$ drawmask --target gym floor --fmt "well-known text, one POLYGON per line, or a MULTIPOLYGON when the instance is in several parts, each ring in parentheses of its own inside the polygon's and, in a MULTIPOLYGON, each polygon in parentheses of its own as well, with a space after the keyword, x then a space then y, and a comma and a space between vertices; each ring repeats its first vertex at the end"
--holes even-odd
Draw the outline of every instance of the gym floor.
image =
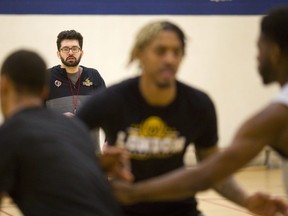
MULTIPOLYGON (((281 172, 278 168, 267 168, 267 166, 257 166, 251 167, 244 168, 236 173, 235 176, 239 184, 249 192, 263 191, 271 194, 272 195, 282 197, 286 200, 286 196, 283 188, 281 172)), ((228 201, 224 198, 220 196, 212 190, 209 190, 204 192, 199 193, 197 196, 199 203, 199 208, 205 216, 237 216, 254 215, 242 208, 228 201)), ((22 216, 22 215, 14 204, 7 198, 5 198, 0 209, 0 216, 22 216)))

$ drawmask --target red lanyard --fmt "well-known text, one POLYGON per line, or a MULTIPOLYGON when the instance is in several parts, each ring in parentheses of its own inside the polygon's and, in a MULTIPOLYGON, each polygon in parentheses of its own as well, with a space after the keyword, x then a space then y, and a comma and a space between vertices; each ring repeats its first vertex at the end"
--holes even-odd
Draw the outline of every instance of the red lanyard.
POLYGON ((77 88, 76 99, 75 96, 72 85, 71 81, 67 76, 68 80, 70 89, 71 94, 72 94, 73 105, 74 111, 73 109, 74 114, 76 113, 78 102, 78 98, 80 90, 80 79, 79 79, 81 75, 79 71, 78 73, 78 77, 77 82, 78 80, 78 86, 77 88))

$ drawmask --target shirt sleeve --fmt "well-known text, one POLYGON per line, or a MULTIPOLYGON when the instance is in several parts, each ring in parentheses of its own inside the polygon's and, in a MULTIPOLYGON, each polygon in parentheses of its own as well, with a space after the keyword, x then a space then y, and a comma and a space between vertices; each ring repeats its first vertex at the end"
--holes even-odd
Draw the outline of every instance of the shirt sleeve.
POLYGON ((217 145, 218 139, 218 134, 217 117, 215 108, 214 104, 211 99, 207 96, 205 102, 204 104, 203 102, 203 115, 202 126, 202 130, 199 137, 197 139, 194 145, 198 148, 208 148, 217 145))

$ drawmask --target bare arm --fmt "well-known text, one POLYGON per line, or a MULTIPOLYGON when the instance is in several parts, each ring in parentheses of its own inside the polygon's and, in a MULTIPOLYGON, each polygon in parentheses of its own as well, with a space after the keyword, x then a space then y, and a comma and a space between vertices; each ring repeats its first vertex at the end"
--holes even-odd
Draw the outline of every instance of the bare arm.
POLYGON ((198 182, 198 186, 195 185, 195 190, 201 190, 210 187, 224 178, 230 175, 237 170, 242 167, 257 155, 266 146, 270 146, 274 147, 277 145, 279 136, 288 119, 287 118, 287 109, 282 106, 273 104, 269 106, 261 112, 251 118, 242 125, 236 133, 232 142, 225 150, 218 154, 216 154, 203 162, 197 169, 196 173, 198 182))
MULTIPOLYGON (((233 202, 243 207, 245 206, 246 201, 248 197, 248 195, 235 181, 232 176, 228 176, 223 180, 214 185, 211 185, 215 190, 216 191, 224 197, 233 202), (237 194, 237 196, 234 195, 237 194)), ((214 148, 204 149, 200 149, 196 150, 197 159, 200 161, 204 161, 204 160, 214 156, 215 154, 219 153, 219 151, 218 147, 212 147, 214 148)), ((221 169, 224 169, 223 164, 221 169)), ((231 159, 230 164, 232 161, 231 159)), ((207 172, 209 172, 208 169, 207 172)))
POLYGON ((273 104, 247 121, 237 132, 231 144, 227 149, 220 153, 215 154, 208 158, 207 157, 213 153, 215 149, 206 150, 202 151, 198 149, 197 154, 200 160, 206 158, 195 169, 188 169, 182 168, 165 175, 142 182, 138 183, 134 186, 127 185, 122 185, 119 182, 114 186, 116 195, 121 202, 128 203, 143 201, 170 200, 184 198, 192 195, 197 191, 206 189, 213 186, 221 195, 259 215, 269 216, 273 216, 280 211, 283 215, 288 216, 288 203, 280 199, 274 198, 266 194, 258 193, 248 196, 229 176, 238 169, 247 163, 261 151, 264 146, 271 146, 288 153, 279 142, 279 138, 284 132, 283 131, 288 121, 287 115, 287 109, 283 106, 273 104))
POLYGON ((0 209, 2 205, 2 202, 4 195, 1 191, 0 194, 0 209))
MULTIPOLYGON (((114 186, 115 188, 116 194, 121 201, 126 203, 144 201, 174 200, 180 199, 194 195, 199 190, 205 189, 207 188, 202 186, 201 181, 198 177, 199 174, 202 180, 203 169, 198 166, 194 168, 182 168, 156 178, 151 179, 140 182, 135 184, 131 187, 122 182, 115 182, 114 186)), ((244 206, 248 196, 234 181, 231 176, 219 183, 213 188, 223 196, 239 205, 244 206)), ((197 157, 202 160, 210 155, 214 154, 218 151, 216 147, 203 150, 197 150, 197 157)), ((211 182, 204 182, 207 184, 211 182)))
MULTIPOLYGON (((230 175, 238 169, 248 162, 260 152, 264 146, 272 144, 277 136, 277 131, 281 131, 282 123, 280 122, 287 121, 285 117, 283 121, 282 109, 276 106, 271 106, 261 112, 250 119, 239 129, 234 138, 231 145, 227 149, 220 153, 216 154, 199 164, 196 168, 190 169, 181 168, 166 175, 139 183, 135 185, 125 198, 132 200, 139 200, 146 201, 153 200, 174 199, 181 198, 193 195, 197 191, 206 189, 213 186, 218 182, 217 190, 223 195, 240 205, 244 205, 245 192, 241 192, 242 196, 236 200, 230 197, 234 193, 231 191, 223 191, 225 184, 231 184, 226 189, 242 190, 237 188, 234 182, 229 180, 219 183, 219 181, 230 175), (130 194, 130 199, 128 196, 130 194)), ((210 152, 201 151, 197 153, 200 160, 214 153, 215 149, 210 152)))

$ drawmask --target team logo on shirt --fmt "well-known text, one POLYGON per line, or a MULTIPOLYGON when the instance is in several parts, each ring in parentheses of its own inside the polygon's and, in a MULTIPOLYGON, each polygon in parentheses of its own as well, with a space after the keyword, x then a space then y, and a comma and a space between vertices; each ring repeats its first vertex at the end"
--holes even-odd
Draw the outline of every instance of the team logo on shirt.
POLYGON ((93 85, 93 82, 90 81, 88 77, 83 83, 83 85, 88 87, 93 85))
POLYGON ((135 125, 131 125, 127 132, 127 138, 124 132, 119 132, 117 138, 117 144, 122 146, 129 150, 131 158, 143 159, 152 158, 160 158, 172 156, 173 154, 177 154, 183 151, 185 144, 186 138, 179 136, 179 133, 175 129, 168 126, 165 123, 162 119, 156 116, 151 116, 139 124, 135 125))
POLYGON ((58 80, 55 80, 54 84, 56 85, 54 86, 60 87, 62 84, 62 82, 58 80))

